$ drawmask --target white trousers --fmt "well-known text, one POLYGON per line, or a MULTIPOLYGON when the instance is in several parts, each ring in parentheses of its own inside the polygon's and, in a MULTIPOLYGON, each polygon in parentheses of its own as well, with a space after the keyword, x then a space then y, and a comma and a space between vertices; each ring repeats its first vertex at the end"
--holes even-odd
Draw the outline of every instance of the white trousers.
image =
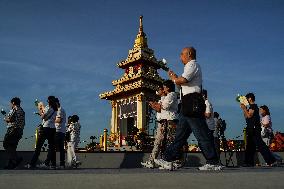
POLYGON ((67 166, 71 166, 77 162, 78 160, 75 153, 75 150, 78 144, 78 142, 72 141, 70 142, 68 142, 67 145, 67 166))

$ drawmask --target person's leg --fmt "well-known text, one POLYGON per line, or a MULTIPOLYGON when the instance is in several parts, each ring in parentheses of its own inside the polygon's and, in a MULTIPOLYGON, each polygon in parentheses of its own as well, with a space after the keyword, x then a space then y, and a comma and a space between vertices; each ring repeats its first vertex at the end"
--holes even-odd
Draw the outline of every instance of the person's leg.
POLYGON ((264 142, 261 137, 260 130, 258 133, 256 130, 256 133, 254 137, 255 143, 259 151, 263 157, 265 161, 267 164, 271 164, 275 162, 276 160, 269 148, 264 142))
POLYGON ((165 153, 164 160, 169 161, 173 161, 181 158, 182 154, 182 149, 185 144, 186 144, 187 140, 191 133, 192 132, 190 127, 187 122, 186 118, 184 116, 180 115, 180 117, 179 122, 176 129, 176 133, 174 141, 166 150, 165 153))
POLYGON ((155 139, 154 144, 154 148, 153 146, 152 152, 149 158, 149 162, 150 160, 151 162, 158 157, 160 151, 161 145, 162 142, 164 137, 163 135, 163 131, 162 124, 160 123, 158 123, 158 127, 157 127, 155 139))
POLYGON ((43 128, 43 130, 39 136, 38 135, 38 140, 36 146, 36 148, 30 163, 31 167, 35 167, 36 165, 36 163, 40 154, 41 150, 42 147, 46 139, 47 133, 47 128, 43 128))
POLYGON ((218 137, 214 137, 214 143, 216 152, 219 160, 220 160, 220 139, 218 137))
POLYGON ((17 152, 16 150, 19 142, 22 137, 23 133, 23 130, 19 128, 18 128, 14 130, 13 134, 12 138, 13 136, 13 143, 12 141, 10 148, 11 146, 10 157, 10 161, 13 163, 14 167, 14 168, 19 165, 19 164, 22 160, 22 157, 18 157, 17 152))
POLYGON ((73 153, 74 151, 73 159, 75 163, 79 162, 79 160, 77 156, 76 155, 76 148, 78 147, 79 141, 75 141, 74 144, 74 148, 73 153))
POLYGON ((198 142, 198 144, 206 160, 206 163, 214 165, 219 164, 219 160, 216 152, 214 142, 213 135, 211 135, 210 131, 206 123, 206 120, 203 118, 187 118, 187 119, 192 131, 198 142))
POLYGON ((51 151, 50 146, 47 151, 47 155, 45 160, 44 163, 46 166, 49 166, 51 161, 51 153, 52 155, 51 151))
POLYGON ((50 157, 51 166, 55 167, 56 165, 56 156, 55 143, 55 139, 56 129, 54 128, 48 128, 47 133, 48 131, 47 136, 48 144, 50 156, 49 159, 50 157))
POLYGON ((247 133, 247 140, 246 138, 247 142, 245 152, 245 164, 248 166, 253 166, 255 165, 254 160, 255 153, 256 149, 256 147, 253 137, 254 139, 253 133, 247 133))
POLYGON ((13 131, 12 128, 8 128, 6 133, 4 137, 3 146, 8 156, 8 162, 6 167, 4 168, 12 168, 14 163, 16 163, 13 160, 15 155, 16 149, 16 147, 14 143, 13 131))
POLYGON ((64 144, 64 140, 65 134, 61 132, 57 132, 56 135, 57 133, 57 141, 56 141, 58 149, 60 153, 60 166, 65 166, 65 155, 64 144))
POLYGON ((72 148, 72 142, 68 142, 67 145, 67 164, 69 167, 72 166, 72 150, 73 146, 72 148))
POLYGON ((167 126, 168 130, 167 128, 167 136, 166 138, 167 142, 167 146, 168 146, 172 143, 173 143, 175 138, 176 132, 177 122, 172 120, 170 120, 166 123, 168 123, 167 126))
POLYGON ((165 151, 168 146, 167 147, 167 143, 168 127, 168 122, 167 120, 163 120, 161 124, 162 124, 163 134, 162 132, 163 136, 162 136, 163 138, 161 142, 160 150, 161 154, 161 157, 165 157, 164 156, 165 151))
POLYGON ((75 151, 75 143, 76 142, 73 141, 69 142, 68 149, 70 147, 69 151, 70 155, 70 165, 72 166, 76 160, 75 151))

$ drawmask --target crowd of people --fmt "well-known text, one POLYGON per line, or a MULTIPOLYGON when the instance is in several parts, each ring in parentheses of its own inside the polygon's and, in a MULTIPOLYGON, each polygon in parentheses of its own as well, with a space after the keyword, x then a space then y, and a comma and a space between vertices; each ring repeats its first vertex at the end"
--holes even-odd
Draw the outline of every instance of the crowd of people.
MULTIPOLYGON (((202 74, 200 65, 196 62, 196 50, 192 47, 187 47, 182 50, 180 57, 181 61, 184 65, 184 73, 180 76, 176 75, 172 70, 168 71, 169 79, 165 83, 163 88, 159 88, 158 95, 162 98, 157 102, 150 102, 151 107, 157 111, 157 118, 158 122, 157 133, 155 139, 154 147, 149 160, 145 162, 141 162, 142 166, 149 168, 159 167, 159 169, 165 169, 172 170, 183 166, 183 149, 187 144, 187 140, 191 133, 193 133, 206 160, 206 164, 200 167, 199 170, 219 170, 223 169, 220 160, 220 138, 224 144, 226 141, 224 134, 226 127, 226 122, 220 118, 218 113, 213 111, 213 107, 208 98, 207 90, 202 89, 202 74), (180 100, 174 94, 166 93, 167 89, 167 85, 171 80, 180 90, 180 100), (174 124, 175 132, 168 132, 172 126, 171 121, 173 120, 171 115, 175 115, 175 119, 174 124), (175 133, 174 139, 170 140, 168 138, 173 133, 175 133), (180 111, 177 105, 180 101, 180 111), (159 152, 161 159, 157 159, 159 152)), ((265 161, 267 166, 274 166, 279 164, 283 160, 280 156, 270 151, 269 146, 273 135, 271 118, 268 107, 264 105, 259 108, 255 103, 255 95, 249 92, 246 96, 249 105, 239 104, 242 110, 246 121, 246 131, 245 162, 243 166, 255 166, 254 157, 257 147, 265 161)))
MULTIPOLYGON (((66 114, 64 109, 61 105, 59 99, 53 96, 49 96, 47 100, 48 105, 44 107, 42 102, 36 103, 38 110, 38 114, 42 120, 41 124, 37 128, 37 138, 34 153, 30 162, 30 163, 25 166, 30 169, 41 168, 56 169, 56 151, 59 151, 60 157, 59 169, 64 169, 65 167, 76 167, 82 163, 76 158, 75 150, 80 140, 80 132, 81 126, 79 122, 79 118, 77 115, 69 116, 67 124, 66 123, 66 114), (46 140, 48 143, 48 151, 47 156, 44 162, 40 164, 37 164, 41 150, 46 140), (65 163, 65 150, 67 147, 67 163, 65 163)), ((21 102, 20 98, 16 97, 11 100, 11 109, 4 119, 7 123, 7 131, 4 138, 3 145, 4 149, 7 151, 9 160, 5 169, 14 169, 20 164, 23 159, 22 157, 18 157, 16 151, 19 141, 22 137, 25 124, 25 113, 21 106, 21 102)))
MULTIPOLYGON (((220 118, 218 113, 213 111, 213 107, 208 98, 207 90, 202 89, 202 76, 201 67, 196 60, 196 50, 192 47, 184 47, 180 55, 181 62, 184 64, 184 70, 181 76, 176 75, 172 70, 168 71, 169 80, 166 80, 158 89, 157 94, 160 98, 159 101, 150 101, 149 104, 157 113, 156 121, 158 122, 153 149, 148 161, 140 163, 147 168, 156 168, 171 170, 184 166, 184 149, 187 145, 187 138, 193 133, 198 142, 198 145, 201 150, 203 155, 206 160, 206 164, 200 167, 199 170, 221 170, 225 167, 220 164, 220 137, 224 137, 224 132, 226 125, 224 121, 220 118), (176 86, 180 92, 179 96, 176 92, 176 86)), ((65 156, 64 143, 67 138, 67 166, 72 167, 80 164, 76 156, 75 151, 79 141, 80 129, 79 117, 75 115, 68 117, 68 121, 66 125, 66 114, 58 99, 53 96, 48 96, 48 105, 44 108, 39 108, 39 114, 42 120, 42 124, 38 127, 39 133, 34 154, 27 168, 36 168, 39 155, 44 142, 47 140, 49 149, 46 159, 39 167, 48 167, 54 169, 56 168, 56 148, 60 153, 60 168, 65 168, 65 156)), ((254 156, 257 148, 263 157, 268 166, 276 166, 281 158, 274 154, 269 149, 269 145, 273 136, 272 125, 269 109, 265 104, 259 108, 255 102, 255 95, 249 92, 246 96, 249 105, 239 104, 246 120, 246 135, 245 162, 244 166, 255 166, 254 156)), ((9 161, 6 169, 12 169, 17 167, 22 160, 16 153, 17 145, 22 136, 25 123, 25 113, 21 107, 19 98, 12 98, 11 103, 12 110, 5 118, 8 126, 3 145, 9 156, 9 161)))

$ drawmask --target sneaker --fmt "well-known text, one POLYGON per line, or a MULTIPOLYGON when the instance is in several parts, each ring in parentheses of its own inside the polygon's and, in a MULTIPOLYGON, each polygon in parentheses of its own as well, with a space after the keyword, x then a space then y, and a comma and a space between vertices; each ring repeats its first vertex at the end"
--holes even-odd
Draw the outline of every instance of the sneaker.
POLYGON ((147 162, 141 162, 141 165, 146 168, 149 168, 153 169, 154 167, 154 163, 150 161, 145 161, 147 162))
POLYGON ((199 170, 206 171, 211 171, 209 170, 218 171, 224 169, 219 165, 206 164, 198 168, 199 170))
POLYGON ((282 160, 280 161, 276 160, 274 163, 270 164, 265 164, 269 167, 278 167, 282 166, 282 160))
POLYGON ((49 169, 49 166, 44 163, 42 163, 37 166, 37 167, 41 169, 49 169))
POLYGON ((52 170, 56 170, 56 166, 50 166, 49 169, 52 170))
POLYGON ((37 167, 35 166, 30 164, 26 164, 24 167, 28 169, 35 169, 37 167))
POLYGON ((79 161, 75 161, 77 162, 72 163, 71 167, 72 165, 72 168, 78 168, 82 163, 79 161))
POLYGON ((173 162, 173 168, 176 169, 182 168, 184 165, 183 163, 179 162, 173 162))
POLYGON ((154 159, 155 164, 156 164, 161 167, 158 168, 160 169, 173 170, 173 162, 169 162, 162 159, 154 159))

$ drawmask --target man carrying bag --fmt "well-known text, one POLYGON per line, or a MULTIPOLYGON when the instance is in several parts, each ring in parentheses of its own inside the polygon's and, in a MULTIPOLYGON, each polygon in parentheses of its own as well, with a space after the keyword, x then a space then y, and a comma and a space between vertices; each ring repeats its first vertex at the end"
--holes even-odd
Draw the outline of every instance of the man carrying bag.
POLYGON ((205 102, 203 98, 201 93, 202 79, 202 74, 200 65, 196 61, 196 50, 192 47, 184 47, 180 55, 181 62, 184 64, 184 71, 182 76, 178 77, 173 71, 169 71, 168 74, 171 80, 177 85, 181 86, 181 92, 182 102, 181 113, 179 119, 179 123, 177 127, 175 140, 166 150, 164 160, 156 160, 155 163, 159 165, 165 169, 172 169, 172 162, 180 158, 182 153, 182 148, 186 143, 188 138, 192 132, 195 136, 198 142, 198 144, 206 160, 206 164, 198 169, 201 170, 220 170, 223 168, 219 164, 219 160, 215 150, 213 137, 211 135, 205 120, 205 102))

